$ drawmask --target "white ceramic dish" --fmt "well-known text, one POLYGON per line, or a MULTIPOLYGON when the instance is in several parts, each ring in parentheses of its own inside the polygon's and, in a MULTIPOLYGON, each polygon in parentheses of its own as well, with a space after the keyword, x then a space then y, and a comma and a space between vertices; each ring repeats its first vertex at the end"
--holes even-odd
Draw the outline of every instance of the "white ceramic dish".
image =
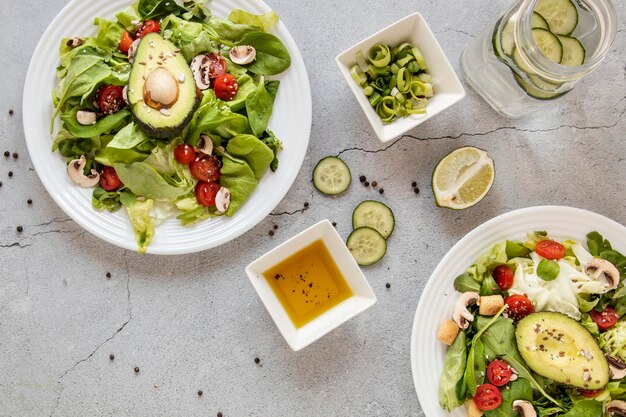
POLYGON ((380 141, 384 143, 398 137, 436 115, 465 97, 465 91, 455 72, 438 42, 422 16, 418 13, 414 13, 398 21, 351 47, 340 54, 335 59, 338 66, 380 141), (399 119, 387 125, 383 124, 360 87, 352 78, 350 74, 350 69, 356 62, 356 53, 360 51, 366 56, 372 46, 379 43, 385 43, 391 46, 399 45, 403 42, 410 42, 419 48, 427 63, 428 68, 427 72, 433 76, 435 85, 435 96, 428 101, 427 114, 411 116, 399 119))
POLYGON ((246 272, 251 282, 286 341, 294 351, 298 351, 317 340, 351 318, 364 311, 376 303, 376 297, 361 270, 347 248, 337 231, 328 220, 323 220, 300 233, 264 255, 247 266, 246 272), (319 239, 323 241, 354 295, 300 328, 296 328, 290 319, 276 296, 262 274, 266 271, 291 255, 319 239))
POLYGON ((554 206, 541 206, 516 210, 497 217, 477 227, 457 243, 443 258, 431 276, 421 296, 415 315, 411 339, 411 365, 414 383, 422 409, 427 417, 466 416, 465 410, 461 407, 449 414, 440 408, 438 401, 438 383, 443 367, 443 363, 446 347, 436 339, 436 333, 441 321, 451 316, 454 302, 458 296, 453 287, 454 279, 475 261, 480 254, 498 242, 507 239, 524 240, 526 233, 538 230, 546 230, 552 236, 558 239, 574 239, 586 243, 586 234, 594 230, 601 233, 618 250, 622 252, 626 251, 626 227, 601 215, 577 208, 554 206))
MULTIPOLYGON (((114 214, 96 211, 91 205, 91 190, 76 187, 68 177, 63 159, 59 154, 51 152, 52 139, 49 130, 50 119, 53 113, 51 94, 57 83, 55 70, 59 60, 58 47, 63 37, 95 34, 94 17, 114 18, 115 14, 129 5, 132 0, 98 0, 91 1, 73 0, 59 13, 46 30, 33 55, 26 78, 23 99, 23 121, 26 140, 31 159, 43 184, 49 193, 66 214, 88 231, 113 244, 131 250, 137 250, 131 225, 122 209, 114 214)), ((308 145, 312 116, 310 86, 304 63, 296 45, 282 21, 273 31, 286 45, 291 55, 292 65, 286 72, 274 78, 280 79, 281 83, 269 126, 283 142, 284 148, 280 155, 280 167, 275 174, 268 171, 251 197, 232 218, 222 217, 203 221, 193 226, 180 226, 176 219, 170 219, 157 227, 154 239, 148 249, 148 253, 161 254, 179 254, 195 252, 217 246, 233 239, 250 229, 269 214, 289 190, 302 164, 308 145)), ((227 16, 232 9, 240 8, 258 14, 269 12, 270 8, 261 0, 215 0, 207 4, 216 16, 227 16)))

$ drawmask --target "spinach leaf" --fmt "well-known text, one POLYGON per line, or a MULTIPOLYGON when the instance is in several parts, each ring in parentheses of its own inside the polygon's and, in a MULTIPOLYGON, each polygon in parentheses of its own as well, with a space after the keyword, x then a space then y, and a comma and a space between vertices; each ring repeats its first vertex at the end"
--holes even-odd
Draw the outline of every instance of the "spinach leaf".
POLYGON ((226 40, 241 44, 246 44, 244 41, 247 35, 261 31, 260 27, 249 25, 234 23, 228 20, 220 19, 212 15, 205 27, 209 29, 212 33, 210 33, 214 38, 218 38, 223 41, 226 40))
POLYGON ((506 254, 509 260, 518 257, 527 257, 531 253, 530 249, 517 242, 510 241, 506 240, 506 254))
POLYGON ((94 188, 92 195, 92 206, 99 210, 107 210, 111 212, 117 211, 122 205, 120 201, 120 196, 118 191, 114 191, 108 192, 104 190, 101 186, 97 186, 99 187, 94 188))
POLYGON ((65 127, 69 133, 75 137, 84 138, 88 138, 107 133, 124 125, 126 125, 127 120, 131 116, 129 109, 123 109, 116 113, 102 118, 92 125, 83 125, 78 122, 76 116, 77 113, 80 109, 80 107, 76 107, 71 110, 61 114, 60 119, 65 123, 65 127))
POLYGON ((260 137, 266 129, 271 116, 274 102, 274 98, 266 89, 263 77, 261 75, 261 78, 256 89, 249 94, 248 95, 245 101, 245 105, 249 123, 252 131, 257 137, 260 137))
POLYGON ((261 140, 273 151, 274 157, 270 165, 270 169, 274 172, 278 169, 278 164, 279 162, 278 157, 278 153, 282 148, 282 144, 280 140, 276 137, 272 131, 268 130, 266 132, 266 137, 261 140))
POLYGON ((130 164, 116 163, 113 165, 120 179, 125 186, 136 195, 142 196, 151 199, 164 199, 171 200, 189 193, 190 189, 182 188, 169 184, 157 171, 154 167, 144 162, 134 162, 130 164))
POLYGON ((248 95, 257 89, 257 86, 252 78, 248 74, 244 74, 237 77, 237 82, 239 86, 237 93, 234 99, 225 103, 228 105, 232 112, 237 112, 244 108, 245 106, 248 95))
POLYGON ((595 417, 603 415, 603 407, 601 402, 593 400, 584 400, 574 404, 571 410, 566 413, 561 415, 561 417, 595 417))
POLYGON ((479 338, 471 344, 467 360, 464 377, 465 383, 471 395, 475 395, 477 386, 483 383, 486 370, 486 365, 484 347, 482 342, 479 338))
POLYGON ((250 167, 256 179, 259 180, 264 174, 274 157, 272 150, 256 137, 251 135, 237 135, 228 142, 227 149, 228 153, 236 157, 245 161, 250 167))
POLYGON ((465 395, 461 395, 465 389, 464 375, 466 366, 467 357, 466 334, 462 330, 457 337, 446 353, 444 361, 444 365, 442 374, 440 378, 438 391, 439 403, 441 407, 448 411, 452 411, 455 408, 465 403, 465 395))
POLYGON ((203 30, 203 31, 190 42, 186 44, 180 46, 181 51, 185 59, 189 62, 196 56, 203 53, 211 53, 214 49, 212 40, 207 32, 203 30))
POLYGON ((591 254, 596 257, 599 256, 602 250, 612 250, 610 243, 602 237, 601 233, 594 231, 587 234, 587 245, 591 254))
POLYGON ((137 10, 143 20, 154 19, 172 14, 177 15, 183 14, 188 11, 183 7, 179 6, 177 2, 173 0, 139 0, 137 6, 137 10))
POLYGON ((463 273, 456 278, 454 282, 454 286, 455 290, 462 293, 470 291, 470 292, 474 292, 478 293, 481 289, 481 284, 474 280, 468 273, 463 273))
POLYGON ((537 267, 537 274, 542 280, 547 281, 552 281, 557 278, 560 272, 560 267, 558 262, 551 260, 545 259, 541 259, 537 267))
POLYGON ((483 280, 479 294, 482 296, 486 296, 498 294, 502 294, 502 292, 497 284, 495 280, 491 275, 487 275, 483 280))
POLYGON ((278 23, 279 19, 278 15, 273 11, 271 11, 263 15, 256 15, 240 9, 235 9, 229 14, 228 19, 234 23, 251 25, 256 26, 260 28, 266 32, 270 30, 278 23))
POLYGON ((485 411, 485 417, 513 417, 519 414, 513 410, 512 405, 515 400, 522 400, 533 401, 533 391, 530 382, 524 379, 519 379, 512 382, 508 388, 501 390, 502 398, 502 403, 496 410, 485 411))
POLYGON ((268 81, 264 84, 267 90, 273 98, 275 101, 275 99, 277 95, 280 84, 280 80, 270 80, 272 81, 268 81))
POLYGON ((250 33, 237 43, 241 45, 252 45, 256 50, 256 60, 245 67, 251 72, 260 75, 271 75, 278 74, 286 70, 291 64, 291 57, 286 47, 280 39, 271 34, 263 32, 250 33))

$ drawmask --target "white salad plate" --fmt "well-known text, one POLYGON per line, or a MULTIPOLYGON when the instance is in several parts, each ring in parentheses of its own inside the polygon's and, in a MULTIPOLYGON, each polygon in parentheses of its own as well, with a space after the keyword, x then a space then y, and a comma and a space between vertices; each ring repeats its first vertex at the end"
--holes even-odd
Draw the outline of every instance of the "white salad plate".
MULTIPOLYGON (((136 251, 136 244, 131 224, 123 210, 113 213, 96 211, 91 204, 92 190, 80 188, 73 184, 66 173, 66 163, 58 153, 51 152, 52 138, 49 128, 53 112, 52 93, 58 82, 55 71, 59 61, 59 46, 62 38, 94 35, 97 29, 93 24, 95 16, 114 19, 114 15, 131 4, 131 0, 72 0, 55 18, 47 28, 33 54, 26 78, 23 99, 23 119, 26 142, 32 162, 46 190, 66 214, 89 232, 117 246, 136 251)), ((279 155, 279 169, 273 174, 269 169, 252 195, 234 216, 208 219, 191 226, 181 226, 175 218, 168 219, 156 227, 155 236, 146 252, 156 254, 184 254, 212 248, 232 240, 252 228, 271 212, 287 193, 300 170, 308 146, 312 116, 311 94, 308 77, 301 54, 283 22, 279 22, 272 32, 282 40, 291 54, 292 64, 286 72, 272 78, 281 82, 269 127, 283 143, 284 148, 279 155)), ((257 14, 267 13, 271 8, 261 0, 214 0, 207 4, 213 14, 220 17, 227 17, 231 10, 239 8, 257 14)))
POLYGON ((437 340, 436 336, 439 325, 445 319, 451 317, 454 303, 458 295, 453 286, 454 279, 475 262, 479 255, 497 243, 506 239, 524 241, 527 233, 538 230, 544 230, 557 240, 574 239, 586 245, 586 235, 592 231, 598 231, 619 251, 626 252, 626 227, 599 214, 576 208, 556 206, 537 206, 511 211, 488 221, 477 227, 455 244, 440 262, 429 279, 421 296, 415 315, 411 338, 411 365, 414 384, 422 409, 427 417, 443 417, 448 416, 463 417, 467 415, 463 406, 450 413, 446 412, 438 404, 438 386, 447 347, 437 340))

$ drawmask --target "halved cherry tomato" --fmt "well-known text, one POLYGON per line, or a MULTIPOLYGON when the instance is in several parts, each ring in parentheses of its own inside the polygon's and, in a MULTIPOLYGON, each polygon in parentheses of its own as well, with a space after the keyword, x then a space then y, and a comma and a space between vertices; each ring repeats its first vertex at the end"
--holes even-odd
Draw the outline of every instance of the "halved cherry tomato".
POLYGON ((499 407, 502 402, 502 397, 497 387, 491 384, 482 384, 477 387, 475 395, 473 399, 477 407, 481 410, 486 411, 495 409, 499 407))
POLYGON ((123 97, 123 87, 114 85, 107 85, 100 88, 97 93, 97 100, 98 106, 103 113, 107 115, 113 114, 119 111, 125 104, 123 97))
POLYGON ((227 74, 227 63, 225 59, 220 55, 215 53, 211 53, 207 56, 210 62, 209 69, 209 78, 214 79, 221 75, 227 74))
POLYGON ((563 258, 565 254, 565 247, 561 244, 557 242, 550 240, 544 240, 537 243, 535 248, 535 252, 539 255, 547 259, 556 260, 563 258))
POLYGON ((502 264, 496 267, 493 272, 492 275, 498 286, 502 291, 506 291, 512 287, 514 279, 514 274, 512 269, 507 265, 502 264))
POLYGON ((160 25, 157 21, 153 20, 146 20, 141 24, 136 33, 136 38, 141 38, 148 34, 148 33, 159 32, 160 30, 160 25))
POLYGON ((581 395, 588 398, 593 398, 597 396, 605 390, 603 389, 600 389, 596 390, 580 390, 578 391, 580 395, 581 395))
POLYGON ((196 198, 199 204, 205 206, 211 206, 215 205, 215 199, 216 195, 220 189, 220 185, 215 182, 211 182, 199 181, 195 188, 195 192, 196 198))
POLYGON ((190 163, 189 168, 192 175, 200 180, 210 182, 214 182, 220 179, 220 172, 221 164, 219 160, 215 157, 210 155, 205 156, 199 157, 190 163))
POLYGON ((498 359, 489 363, 487 367, 487 376, 490 382, 494 385, 499 387, 507 384, 510 380, 512 376, 512 370, 509 364, 502 360, 498 359))
POLYGON ((532 303, 525 295, 519 294, 515 294, 506 298, 504 301, 508 308, 507 311, 508 316, 516 320, 520 320, 530 314, 534 312, 534 307, 532 303))
POLYGON ((193 147, 185 143, 175 146, 173 153, 174 153, 174 157, 179 164, 188 165, 196 159, 196 153, 193 147))
POLYGON ((115 190, 120 187, 122 183, 116 172, 114 168, 110 166, 105 166, 100 176, 100 183, 103 189, 107 191, 111 191, 115 190))
POLYGON ((128 31, 124 30, 121 36, 119 44, 119 50, 124 53, 128 53, 130 47, 134 40, 128 31))
POLYGON ((238 84, 234 76, 229 74, 225 74, 217 77, 214 81, 214 88, 216 97, 225 101, 229 101, 233 99, 236 95, 238 90, 238 84))
POLYGON ((595 310, 591 310, 589 313, 590 317, 598 326, 600 330, 606 330, 610 328, 616 324, 619 318, 619 317, 615 310, 610 307, 606 307, 601 313, 595 310))

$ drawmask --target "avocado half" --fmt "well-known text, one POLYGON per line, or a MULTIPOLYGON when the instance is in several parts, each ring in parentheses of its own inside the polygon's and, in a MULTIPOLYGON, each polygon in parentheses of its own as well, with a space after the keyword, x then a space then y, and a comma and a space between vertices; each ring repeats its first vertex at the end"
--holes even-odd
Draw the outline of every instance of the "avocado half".
POLYGON ((604 387, 609 382, 609 367, 605 357, 592 335, 578 322, 563 314, 552 312, 542 312, 529 315, 517 323, 516 338, 519 352, 527 364, 534 372, 557 382, 588 390, 596 390, 604 387))
POLYGON ((197 103, 195 82, 189 66, 177 47, 169 41, 163 38, 157 33, 150 33, 141 39, 137 48, 129 79, 127 96, 134 119, 137 125, 151 137, 160 138, 169 138, 179 135, 192 118, 197 103))

